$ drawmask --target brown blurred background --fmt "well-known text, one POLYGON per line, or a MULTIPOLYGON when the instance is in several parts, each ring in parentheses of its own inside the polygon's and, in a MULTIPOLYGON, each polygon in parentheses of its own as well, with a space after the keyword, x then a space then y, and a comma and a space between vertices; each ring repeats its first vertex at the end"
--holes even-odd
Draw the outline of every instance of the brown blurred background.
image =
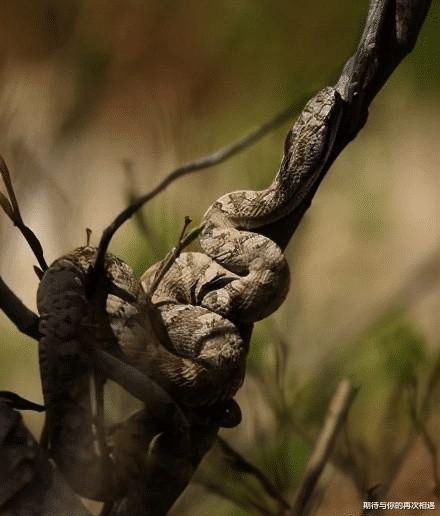
MULTIPOLYGON (((137 193, 145 192, 175 166, 213 151, 271 118, 297 99, 335 81, 342 66, 356 48, 369 2, 336 1, 238 0, 200 2, 176 0, 3 0, 0 4, 0 151, 10 167, 24 218, 41 239, 48 262, 86 241, 85 227, 93 229, 92 242, 97 243, 102 230, 127 203, 129 183, 122 160, 131 160, 137 193)), ((261 377, 275 382, 278 355, 270 344, 274 339, 284 344, 285 393, 292 398, 327 365, 335 350, 355 356, 354 341, 384 315, 398 305, 422 342, 424 361, 431 363, 438 350, 440 335, 439 266, 440 194, 439 157, 440 111, 440 1, 434 1, 414 52, 405 60, 373 103, 366 127, 335 163, 288 250, 293 282, 288 301, 271 319, 257 328, 249 378, 240 395, 245 420, 239 429, 224 433, 242 452, 251 455, 260 434, 269 435, 273 417, 270 404, 261 392, 261 377)), ((198 222, 211 202, 224 193, 239 188, 259 189, 267 185, 276 173, 289 123, 227 163, 180 180, 143 210, 153 236, 145 242, 132 220, 118 232, 111 249, 142 272, 174 244, 186 214, 198 222)), ((1 387, 37 401, 41 400, 35 343, 21 336, 1 313, 1 387)), ((0 275, 33 310, 38 282, 32 270, 34 260, 22 238, 6 217, 0 213, 0 275)), ((351 499, 334 514, 360 512, 359 500, 351 499)), ((26 419, 37 434, 41 425, 41 417, 30 415, 26 419)), ((228 504, 216 514, 248 514, 228 504)), ((427 474, 426 493, 416 495, 425 499, 432 490, 432 478, 427 474)), ((290 458, 282 458, 292 468, 285 475, 299 476, 290 458)), ((363 406, 374 411, 376 391, 363 406)), ((419 453, 421 468, 429 468, 429 457, 419 453)), ((327 393, 312 391, 327 400, 333 390, 329 384, 327 393)), ((190 508, 188 514, 205 514, 204 504, 202 509, 190 508)), ((365 368, 375 369, 374 358, 365 368)))

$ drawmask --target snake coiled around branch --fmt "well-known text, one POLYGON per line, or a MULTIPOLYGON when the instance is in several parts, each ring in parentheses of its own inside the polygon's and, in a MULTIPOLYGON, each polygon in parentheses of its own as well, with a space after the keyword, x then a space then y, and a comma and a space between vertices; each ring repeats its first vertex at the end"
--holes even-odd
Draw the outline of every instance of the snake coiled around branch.
MULTIPOLYGON (((105 270, 109 287, 105 315, 99 314, 90 299, 87 283, 96 258, 96 249, 89 247, 80 248, 55 261, 43 277, 39 287, 37 299, 41 322, 40 361, 49 433, 49 450, 61 469, 69 470, 74 454, 93 471, 96 437, 90 406, 90 378, 95 373, 86 352, 92 345, 117 353, 120 349, 122 359, 158 383, 182 408, 194 410, 231 400, 243 382, 246 360, 253 323, 268 316, 280 306, 288 292, 289 284, 288 264, 279 245, 262 234, 265 226, 285 217, 297 208, 320 176, 340 120, 340 98, 333 88, 325 88, 309 101, 287 137, 280 169, 271 185, 263 191, 239 191, 224 195, 213 204, 204 215, 204 228, 200 236, 201 252, 183 252, 174 262, 151 295, 150 287, 161 264, 154 265, 138 281, 129 267, 111 254, 106 257, 105 270)), ((83 490, 81 479, 74 478, 73 483, 83 490)))

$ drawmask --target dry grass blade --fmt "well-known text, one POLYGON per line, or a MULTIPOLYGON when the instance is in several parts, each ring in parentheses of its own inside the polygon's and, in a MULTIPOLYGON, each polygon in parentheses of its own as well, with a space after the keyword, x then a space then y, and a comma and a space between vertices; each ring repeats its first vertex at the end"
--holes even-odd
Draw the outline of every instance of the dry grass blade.
POLYGON ((439 460, 437 448, 422 417, 421 417, 417 408, 417 392, 418 386, 417 381, 414 377, 406 386, 407 388, 410 407, 410 411, 411 419, 416 431, 420 434, 431 458, 432 464, 433 476, 435 484, 434 493, 438 499, 440 496, 440 477, 438 471, 439 460))
POLYGON ((332 450, 337 434, 345 419, 356 392, 352 384, 347 379, 343 379, 339 384, 329 406, 328 413, 325 423, 305 470, 303 477, 295 498, 290 516, 298 516, 303 515, 307 505, 311 499, 319 478, 332 450))

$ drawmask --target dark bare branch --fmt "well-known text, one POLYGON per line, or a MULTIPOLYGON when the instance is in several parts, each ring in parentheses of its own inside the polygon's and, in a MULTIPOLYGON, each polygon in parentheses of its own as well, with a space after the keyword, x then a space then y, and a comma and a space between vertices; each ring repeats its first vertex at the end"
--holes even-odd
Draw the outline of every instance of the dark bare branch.
POLYGON ((24 304, 6 284, 0 276, 0 308, 6 315, 17 327, 21 332, 36 340, 39 340, 40 334, 38 329, 39 317, 24 305, 24 304))
MULTIPOLYGON (((341 112, 330 149, 325 154, 319 168, 318 177, 298 207, 290 215, 267 226, 262 232, 284 247, 296 229, 327 171, 348 142, 353 139, 366 122, 369 105, 394 69, 408 52, 412 49, 430 4, 430 0, 371 0, 366 26, 356 53, 347 62, 335 87, 342 100, 340 108, 341 112)), ((149 450, 152 459, 142 477, 137 478, 129 494, 119 503, 110 507, 107 513, 114 516, 147 514, 157 516, 165 514, 186 484, 202 456, 212 444, 219 426, 214 420, 193 413, 182 415, 171 400, 144 375, 136 381, 139 370, 121 367, 121 362, 103 349, 92 349, 89 356, 96 361, 96 369, 119 383, 136 396, 149 401, 149 410, 164 421, 172 421, 172 431, 161 434, 149 450), (188 465, 188 433, 194 448, 188 465)), ((117 229, 141 207, 177 179, 191 172, 219 164, 291 117, 298 104, 294 108, 290 108, 245 138, 209 156, 178 168, 166 177, 151 191, 134 202, 115 219, 103 232, 95 265, 95 280, 89 293, 95 297, 98 314, 105 311, 105 303, 109 289, 104 270, 104 259, 110 241, 117 229)), ((331 450, 337 431, 345 415, 353 395, 351 386, 345 382, 340 388, 306 472, 294 504, 293 514, 301 514, 312 493, 331 450)), ((0 168, 9 198, 1 194, 0 205, 21 231, 30 244, 43 270, 47 269, 40 244, 33 233, 23 224, 6 166, 0 162, 0 168)), ((18 483, 1 490, 7 503, 14 490, 22 490, 25 478, 18 478, 18 483)), ((33 325, 35 319, 18 304, 19 316, 13 315, 21 323, 22 318, 33 325)), ((50 491, 46 486, 33 494, 36 504, 50 491)), ((30 473, 40 472, 40 465, 32 463, 30 473)), ((42 479, 51 477, 45 465, 42 479)), ((9 296, 17 305, 17 300, 9 296)))
POLYGON ((30 514, 41 516, 91 516, 74 493, 63 480, 33 436, 23 423, 21 416, 13 407, 15 401, 9 396, 0 396, 0 470, 1 474, 0 491, 0 513, 20 516, 30 514))
POLYGON ((2 157, 0 155, 0 175, 1 175, 9 197, 9 201, 5 195, 0 192, 0 205, 4 211, 15 225, 20 231, 30 246, 39 264, 43 271, 47 270, 48 266, 45 260, 43 250, 40 242, 31 229, 24 224, 13 187, 8 168, 2 157))
POLYGON ((261 126, 244 137, 213 153, 183 165, 177 168, 166 176, 156 187, 146 194, 140 197, 118 215, 114 220, 103 232, 98 248, 97 266, 100 267, 111 240, 116 231, 144 205, 168 187, 172 183, 178 179, 190 173, 203 170, 219 164, 256 142, 276 128, 282 125, 299 111, 304 103, 305 98, 301 98, 289 107, 261 126))
POLYGON ((364 31, 355 54, 347 61, 335 86, 343 101, 342 109, 342 119, 332 145, 332 149, 322 169, 320 178, 310 190, 300 206, 289 216, 268 226, 263 233, 277 242, 282 248, 286 246, 310 205, 319 186, 333 162, 348 143, 354 139, 367 120, 369 106, 390 75, 403 59, 413 48, 432 0, 371 0, 364 31))
MULTIPOLYGON (((281 221, 269 225, 263 232, 278 243, 282 248, 286 246, 308 208, 322 180, 336 158, 343 149, 356 135, 366 122, 369 106, 392 72, 412 49, 430 6, 431 0, 372 0, 363 33, 356 52, 345 65, 335 87, 344 102, 341 108, 343 117, 325 162, 322 167, 321 177, 315 183, 299 207, 281 221)), ((97 260, 97 268, 101 267, 111 239, 120 226, 126 221, 140 208, 177 179, 189 173, 216 165, 240 151, 289 119, 298 109, 301 100, 244 138, 212 154, 178 168, 165 177, 153 190, 138 199, 117 216, 110 226, 105 229, 101 238, 97 260)))
POLYGON ((10 406, 14 409, 19 410, 29 410, 38 412, 42 412, 46 409, 44 406, 30 401, 24 398, 13 392, 7 391, 0 391, 0 400, 10 406))

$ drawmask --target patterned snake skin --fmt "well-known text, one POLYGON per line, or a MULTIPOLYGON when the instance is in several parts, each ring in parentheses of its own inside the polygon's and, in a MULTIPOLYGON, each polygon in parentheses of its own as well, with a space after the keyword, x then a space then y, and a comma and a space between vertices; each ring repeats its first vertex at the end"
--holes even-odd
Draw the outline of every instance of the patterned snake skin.
POLYGON ((183 252, 175 261, 150 297, 149 291, 160 264, 153 265, 138 282, 129 266, 108 254, 105 266, 110 283, 128 294, 122 296, 109 292, 106 308, 111 331, 117 342, 109 345, 109 334, 90 308, 87 293, 87 274, 96 257, 96 249, 89 247, 80 248, 56 260, 44 275, 38 290, 37 303, 41 316, 40 331, 43 336, 40 343, 42 381, 47 412, 49 449, 60 468, 65 470, 81 449, 83 463, 93 469, 93 432, 84 430, 84 421, 91 421, 90 382, 92 367, 82 344, 85 339, 92 340, 95 345, 111 351, 120 346, 128 362, 162 386, 180 406, 192 409, 212 405, 232 398, 243 382, 252 324, 274 312, 284 300, 289 288, 289 271, 287 262, 279 246, 260 232, 265 226, 286 216, 297 208, 319 177, 339 121, 335 105, 341 100, 332 88, 325 88, 309 101, 287 137, 280 169, 271 185, 263 191, 238 191, 222 196, 205 213, 203 230, 199 238, 202 252, 183 252))

